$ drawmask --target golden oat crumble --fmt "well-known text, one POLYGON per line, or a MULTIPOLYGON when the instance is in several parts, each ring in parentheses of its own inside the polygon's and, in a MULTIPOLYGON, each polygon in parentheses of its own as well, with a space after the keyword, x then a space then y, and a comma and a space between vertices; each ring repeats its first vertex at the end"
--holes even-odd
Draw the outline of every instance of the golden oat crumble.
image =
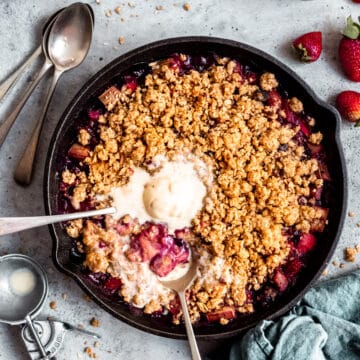
MULTIPOLYGON (((158 155, 166 155, 170 160, 178 154, 193 153, 212 168, 215 177, 202 210, 193 220, 192 229, 194 236, 188 240, 205 262, 200 269, 202 276, 198 277, 189 292, 190 312, 193 322, 203 313, 220 311, 225 306, 233 307, 240 312, 253 312, 253 305, 247 302, 246 289, 257 290, 273 273, 278 266, 284 263, 290 251, 288 242, 283 230, 293 226, 300 231, 309 232, 313 219, 317 218, 320 226, 325 226, 323 216, 312 206, 299 204, 298 199, 301 195, 309 196, 311 186, 317 188, 322 186, 322 180, 318 178, 318 164, 316 159, 303 159, 304 148, 291 140, 300 128, 281 124, 275 107, 266 105, 257 98, 259 90, 271 91, 279 85, 273 73, 266 72, 261 75, 259 81, 260 87, 249 83, 235 70, 235 63, 227 58, 221 58, 217 64, 200 73, 194 70, 179 77, 177 70, 170 67, 168 59, 151 64, 153 72, 147 75, 144 86, 139 86, 133 92, 124 85, 120 90, 112 86, 100 98, 108 111, 99 118, 101 141, 84 161, 89 166, 89 174, 74 188, 73 205, 76 209, 86 196, 107 195, 112 187, 126 185, 134 167, 142 167, 158 155)), ((113 230, 105 230, 88 220, 82 228, 72 221, 67 228, 69 235, 75 237, 82 232, 86 259, 85 264, 92 272, 107 272, 113 260, 111 250, 118 234, 113 230), (98 250, 99 241, 108 244, 106 250, 98 250)), ((164 299, 146 305, 146 312, 156 311, 161 305, 169 306, 169 299, 164 299)), ((290 107, 295 111, 302 111, 302 104, 297 98, 291 98, 290 107)), ((226 323, 228 319, 222 318, 219 322, 226 323)), ((181 311, 175 321, 179 321, 181 311)))
POLYGON ((297 98, 296 97, 292 97, 289 101, 289 103, 290 109, 296 113, 299 113, 303 111, 303 105, 301 101, 297 98))

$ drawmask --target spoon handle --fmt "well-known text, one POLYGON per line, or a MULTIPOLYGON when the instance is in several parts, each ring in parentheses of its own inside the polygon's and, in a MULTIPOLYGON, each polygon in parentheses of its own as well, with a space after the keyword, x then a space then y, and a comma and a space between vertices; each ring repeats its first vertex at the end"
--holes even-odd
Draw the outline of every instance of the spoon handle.
POLYGON ((31 137, 18 163, 14 173, 14 177, 15 181, 22 185, 29 185, 31 182, 33 170, 33 166, 35 157, 40 134, 43 123, 53 94, 58 80, 63 71, 55 69, 50 87, 43 108, 41 115, 38 119, 36 125, 34 129, 31 137))
POLYGON ((41 46, 39 46, 28 58, 25 62, 0 85, 0 100, 1 100, 10 88, 11 86, 15 84, 20 74, 31 64, 32 64, 35 59, 40 55, 42 50, 41 46))
POLYGON ((184 291, 179 291, 178 294, 181 304, 184 318, 187 335, 191 351, 192 359, 193 360, 201 360, 201 357, 199 351, 194 333, 191 322, 189 314, 186 300, 185 293, 184 291))
POLYGON ((53 65, 49 61, 45 61, 42 67, 36 77, 31 84, 22 97, 20 101, 15 108, 7 118, 1 123, 0 128, 0 147, 1 147, 9 131, 16 119, 19 113, 34 89, 45 74, 53 65))
POLYGON ((42 359, 49 359, 49 357, 48 357, 44 347, 43 344, 42 344, 38 334, 37 331, 33 325, 30 315, 27 315, 25 319, 27 324, 29 327, 31 333, 37 345, 42 356, 42 359))
POLYGON ((6 217, 0 218, 0 236, 9 234, 37 227, 54 223, 66 221, 88 217, 101 215, 112 214, 116 212, 116 208, 112 207, 96 210, 82 212, 78 212, 67 214, 45 216, 27 217, 6 217))

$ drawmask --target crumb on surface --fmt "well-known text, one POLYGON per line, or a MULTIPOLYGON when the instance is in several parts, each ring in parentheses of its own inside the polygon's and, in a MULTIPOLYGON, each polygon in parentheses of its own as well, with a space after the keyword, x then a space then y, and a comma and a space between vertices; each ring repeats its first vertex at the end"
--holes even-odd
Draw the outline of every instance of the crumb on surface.
POLYGON ((81 324, 79 324, 78 327, 78 329, 82 330, 83 328, 84 330, 84 326, 81 324))
POLYGON ((120 14, 122 9, 121 8, 120 6, 117 6, 114 11, 115 11, 116 14, 120 14))
POLYGON ((349 217, 355 217, 355 213, 351 211, 349 211, 348 214, 349 217))
POLYGON ((355 262, 356 257, 357 253, 357 251, 356 249, 351 247, 347 247, 345 250, 345 260, 348 262, 355 262))
POLYGON ((99 327, 99 320, 94 317, 90 320, 90 325, 94 327, 99 327))
POLYGON ((332 262, 333 266, 337 267, 338 266, 338 262, 335 260, 333 261, 332 262))
POLYGON ((120 36, 118 40, 119 44, 122 45, 125 43, 125 37, 124 36, 120 36))
POLYGON ((96 4, 100 5, 99 4, 102 2, 99 0, 95 0, 96 4))
POLYGON ((55 310, 57 305, 56 301, 51 301, 49 305, 52 310, 55 310))
POLYGON ((323 276, 327 276, 328 274, 328 268, 325 268, 322 273, 321 275, 323 276))
POLYGON ((105 11, 105 16, 107 17, 111 17, 112 16, 112 12, 110 9, 105 11))
POLYGON ((85 347, 84 351, 88 356, 90 358, 96 359, 97 357, 96 353, 94 353, 92 349, 90 349, 92 348, 88 346, 86 347, 85 347))
POLYGON ((186 3, 183 5, 183 8, 185 11, 189 11, 191 7, 192 6, 188 3, 186 3))
POLYGON ((67 293, 62 293, 61 297, 62 297, 63 300, 66 300, 67 298, 67 293))
POLYGON ((340 263, 339 267, 342 269, 345 268, 345 264, 344 263, 340 263))
POLYGON ((84 294, 83 297, 85 301, 90 302, 91 302, 91 298, 86 294, 84 294))
POLYGON ((99 345, 99 342, 97 341, 95 341, 93 345, 96 349, 99 345))
POLYGON ((157 5, 155 8, 155 10, 160 11, 164 10, 164 7, 160 5, 157 5))

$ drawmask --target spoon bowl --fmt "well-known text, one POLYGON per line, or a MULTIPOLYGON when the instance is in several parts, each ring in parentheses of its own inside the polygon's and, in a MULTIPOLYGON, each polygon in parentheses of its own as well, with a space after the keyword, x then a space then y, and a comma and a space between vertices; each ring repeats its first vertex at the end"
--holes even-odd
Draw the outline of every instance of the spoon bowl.
POLYGON ((81 64, 85 58, 89 50, 93 31, 93 18, 88 6, 80 3, 77 3, 70 6, 68 10, 63 16, 58 16, 47 38, 47 51, 51 60, 57 69, 65 71, 69 70, 81 64))
POLYGON ((190 251, 191 256, 189 266, 187 270, 182 276, 175 278, 170 278, 171 274, 165 277, 159 279, 163 286, 173 290, 177 293, 180 300, 181 305, 183 313, 187 335, 190 347, 193 360, 201 360, 201 358, 192 326, 191 321, 188 310, 186 299, 186 291, 192 283, 197 275, 198 271, 198 267, 197 258, 192 255, 192 251, 190 251))
POLYGON ((54 22, 50 28, 49 33, 44 35, 44 41, 43 43, 44 53, 47 58, 46 62, 54 66, 54 71, 52 81, 45 102, 42 113, 37 122, 32 135, 23 153, 15 170, 14 177, 15 181, 22 185, 27 185, 31 183, 34 161, 39 138, 43 122, 54 91, 57 83, 62 73, 71 69, 81 64, 85 58, 89 50, 92 37, 94 21, 93 14, 88 5, 81 3, 75 3, 64 9, 55 19, 54 22))

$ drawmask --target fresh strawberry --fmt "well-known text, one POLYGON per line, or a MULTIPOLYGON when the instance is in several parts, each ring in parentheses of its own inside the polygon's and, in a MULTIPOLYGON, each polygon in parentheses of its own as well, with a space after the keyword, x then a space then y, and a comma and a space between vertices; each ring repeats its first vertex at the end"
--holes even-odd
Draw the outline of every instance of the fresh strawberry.
MULTIPOLYGON (((336 101, 336 106, 341 115, 347 120, 353 122, 358 122, 360 119, 360 93, 353 91, 343 91, 337 96, 336 101)), ((360 51, 359 54, 360 57, 360 51)), ((360 66, 360 61, 359 64, 360 66)))
POLYGON ((343 32, 343 37, 340 42, 338 51, 340 63, 347 77, 351 80, 356 82, 360 82, 360 25, 352 21, 351 15, 347 19, 347 24, 343 32))
POLYGON ((322 33, 318 31, 310 32, 302 35, 293 41, 293 47, 299 55, 301 60, 305 62, 311 62, 315 61, 320 57, 322 50, 322 33))
POLYGON ((313 249, 316 243, 316 239, 314 235, 309 233, 303 233, 300 238, 296 248, 300 255, 304 255, 308 252, 313 249))

